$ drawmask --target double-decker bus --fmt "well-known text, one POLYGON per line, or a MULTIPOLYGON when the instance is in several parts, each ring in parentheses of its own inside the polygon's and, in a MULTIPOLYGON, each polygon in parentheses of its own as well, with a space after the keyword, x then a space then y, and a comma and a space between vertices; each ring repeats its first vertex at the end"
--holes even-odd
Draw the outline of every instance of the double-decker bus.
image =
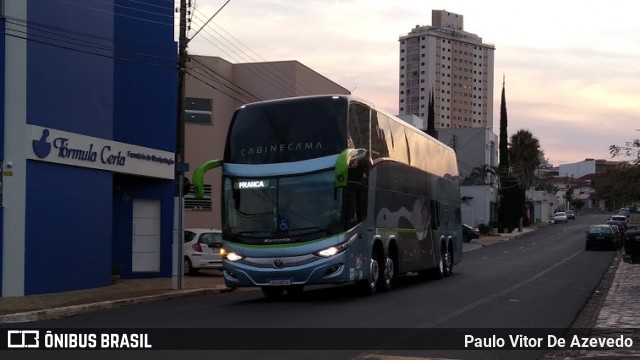
POLYGON ((225 284, 229 287, 260 287, 266 297, 276 297, 285 293, 300 293, 305 285, 356 283, 367 294, 391 289, 394 278, 407 273, 431 274, 438 278, 447 277, 462 258, 462 233, 457 161, 453 150, 409 124, 361 100, 345 95, 325 95, 288 98, 247 104, 236 110, 231 121, 223 159, 207 161, 194 170, 192 181, 197 196, 202 196, 204 172, 222 165, 222 194, 223 268, 225 284))

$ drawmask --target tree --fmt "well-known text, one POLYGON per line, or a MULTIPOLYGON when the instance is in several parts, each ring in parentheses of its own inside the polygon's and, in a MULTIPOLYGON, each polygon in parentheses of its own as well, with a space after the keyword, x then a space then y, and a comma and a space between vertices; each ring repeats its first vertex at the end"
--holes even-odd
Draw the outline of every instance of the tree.
POLYGON ((437 133, 435 129, 435 120, 434 97, 433 90, 434 89, 430 90, 430 95, 428 107, 427 128, 427 134, 437 139, 437 133))
POLYGON ((501 99, 500 126, 500 142, 499 147, 500 151, 499 175, 500 181, 498 219, 501 227, 507 227, 510 231, 518 227, 520 221, 523 217, 524 213, 525 194, 519 183, 518 179, 512 175, 510 169, 508 145, 506 100, 505 91, 505 82, 503 76, 503 85, 501 99))
POLYGON ((532 135, 528 130, 520 130, 511 136, 511 147, 509 153, 509 159, 514 176, 519 180, 521 187, 525 190, 535 185, 536 178, 535 171, 540 165, 541 153, 539 140, 532 135))
POLYGON ((509 161, 508 149, 507 114, 506 104, 505 89, 505 80, 503 76, 503 86, 501 96, 500 119, 499 147, 499 164, 500 174, 508 174, 510 166, 509 161))
POLYGON ((640 188, 638 185, 640 182, 640 166, 628 164, 609 169, 602 175, 593 181, 593 186, 596 190, 598 198, 605 201, 607 208, 612 209, 640 201, 640 188))
POLYGON ((631 162, 636 165, 640 165, 640 139, 636 139, 630 142, 626 142, 624 146, 612 145, 609 146, 609 151, 613 158, 620 155, 624 155, 628 157, 632 157, 635 151, 636 158, 631 162))
POLYGON ((497 173, 497 168, 486 164, 475 168, 474 168, 468 176, 462 181, 461 185, 488 185, 492 183, 492 179, 497 173))

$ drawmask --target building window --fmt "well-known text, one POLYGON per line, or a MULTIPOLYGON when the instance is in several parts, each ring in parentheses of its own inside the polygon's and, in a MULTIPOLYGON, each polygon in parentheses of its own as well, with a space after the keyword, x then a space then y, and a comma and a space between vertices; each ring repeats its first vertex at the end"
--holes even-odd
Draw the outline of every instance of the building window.
POLYGON ((212 192, 212 186, 209 184, 204 184, 203 188, 204 190, 204 196, 201 198, 196 198, 193 187, 190 188, 188 193, 184 194, 184 210, 203 211, 212 211, 212 200, 211 196, 212 192))
POLYGON ((202 124, 212 124, 212 99, 196 98, 191 98, 187 97, 185 100, 185 120, 186 122, 202 124))

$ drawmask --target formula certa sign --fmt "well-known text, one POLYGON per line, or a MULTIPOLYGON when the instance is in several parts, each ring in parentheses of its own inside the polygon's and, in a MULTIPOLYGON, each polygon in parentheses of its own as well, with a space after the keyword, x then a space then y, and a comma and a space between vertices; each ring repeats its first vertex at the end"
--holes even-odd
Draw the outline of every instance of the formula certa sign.
POLYGON ((84 167, 122 173, 169 179, 174 179, 175 154, 171 152, 99 138, 32 125, 27 125, 27 158, 30 159, 74 166, 84 167))

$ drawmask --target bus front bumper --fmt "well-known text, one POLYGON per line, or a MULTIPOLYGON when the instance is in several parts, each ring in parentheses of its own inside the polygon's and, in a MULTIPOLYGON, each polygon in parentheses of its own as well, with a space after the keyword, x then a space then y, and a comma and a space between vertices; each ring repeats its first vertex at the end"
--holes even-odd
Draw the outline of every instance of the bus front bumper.
POLYGON ((352 255, 347 251, 328 258, 324 258, 310 254, 304 257, 288 258, 273 257, 269 258, 246 258, 239 262, 232 262, 225 260, 223 264, 225 284, 228 287, 252 287, 275 286, 328 284, 337 284, 360 280, 367 277, 364 255, 352 255))

